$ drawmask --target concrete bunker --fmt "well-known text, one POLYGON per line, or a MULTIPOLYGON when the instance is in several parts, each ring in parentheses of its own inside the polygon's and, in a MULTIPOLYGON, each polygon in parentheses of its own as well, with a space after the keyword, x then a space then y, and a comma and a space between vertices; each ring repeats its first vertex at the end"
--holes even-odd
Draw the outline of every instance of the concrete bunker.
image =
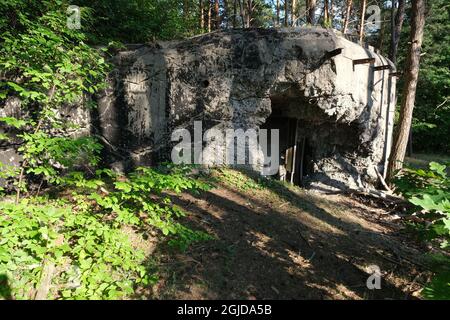
MULTIPOLYGON (((125 150, 122 157, 110 156, 111 162, 118 163, 131 160, 132 166, 153 164, 162 160, 170 160, 172 146, 171 133, 178 128, 193 129, 195 121, 202 121, 204 131, 212 128, 224 131, 230 128, 237 129, 280 128, 281 132, 280 147, 283 166, 278 174, 294 184, 311 187, 328 187, 344 189, 350 187, 371 188, 378 183, 378 172, 383 174, 390 147, 393 125, 395 81, 393 64, 370 48, 365 48, 342 37, 331 30, 319 28, 287 28, 283 29, 254 29, 219 31, 180 41, 163 42, 131 47, 115 56, 116 70, 111 80, 111 87, 99 101, 99 121, 104 137, 115 150, 125 150), (127 119, 126 123, 113 123, 112 118, 127 119), (122 137, 119 149, 114 137, 122 137)), ((211 146, 210 150, 219 151, 220 146, 211 146)))
MULTIPOLYGON (((195 121, 203 122, 203 130, 252 129, 275 127, 282 129, 283 137, 280 142, 286 179, 300 185, 316 187, 323 186, 344 189, 349 187, 370 188, 377 184, 379 172, 383 175, 389 155, 392 133, 395 95, 395 68, 392 63, 372 49, 363 47, 340 36, 334 30, 301 27, 281 29, 252 29, 219 31, 179 41, 161 42, 129 46, 114 57, 115 70, 111 74, 109 87, 98 98, 98 110, 93 114, 80 107, 72 116, 83 134, 96 134, 105 145, 105 160, 118 170, 170 160, 172 146, 171 133, 178 128, 192 129, 195 121)), ((11 146, 6 146, 0 153, 0 159, 10 156, 11 146)), ((6 116, 14 111, 12 100, 3 111, 6 116)))

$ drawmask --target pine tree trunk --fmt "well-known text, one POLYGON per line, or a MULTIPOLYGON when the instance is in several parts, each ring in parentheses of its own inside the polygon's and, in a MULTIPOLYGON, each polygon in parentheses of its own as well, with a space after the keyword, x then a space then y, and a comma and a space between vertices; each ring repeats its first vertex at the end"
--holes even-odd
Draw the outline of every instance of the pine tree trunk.
POLYGON ((399 123, 395 133, 393 148, 390 157, 387 173, 387 180, 391 181, 396 171, 402 168, 407 146, 412 119, 419 71, 421 50, 425 20, 425 0, 412 0, 411 32, 410 33, 410 46, 405 67, 405 80, 401 104, 399 123))
POLYGON ((397 1, 393 1, 393 5, 391 13, 391 43, 389 55, 390 60, 395 64, 396 63, 396 59, 400 37, 401 32, 404 19, 405 9, 405 0, 399 0, 397 1), (395 2, 398 2, 398 8, 394 16, 395 8, 395 2))
POLYGON ((236 28, 237 26, 237 0, 234 0, 233 9, 233 28, 236 28))
POLYGON ((366 4, 366 0, 362 0, 361 3, 360 17, 359 36, 359 41, 361 45, 363 44, 364 32, 365 18, 366 4))
POLYGON ((345 17, 343 25, 342 33, 345 34, 347 33, 348 27, 349 22, 350 18, 351 11, 353 0, 347 0, 347 4, 346 8, 345 17))
POLYGON ((251 27, 251 23, 253 14, 253 4, 252 0, 247 0, 247 27, 251 27))
POLYGON ((329 16, 329 5, 328 0, 324 0, 324 22, 325 26, 328 26, 329 16))
POLYGON ((277 0, 276 5, 276 10, 277 22, 277 26, 281 25, 280 24, 280 0, 277 0))
POLYGON ((291 17, 291 25, 294 26, 296 21, 296 0, 292 0, 291 17))
POLYGON ((215 20, 215 28, 216 30, 220 29, 220 23, 221 25, 220 19, 219 4, 219 0, 215 0, 214 10, 215 20))
POLYGON ((211 32, 211 25, 212 7, 211 0, 208 0, 209 4, 208 9, 208 32, 211 32))
POLYGON ((329 11, 329 17, 331 24, 331 28, 332 26, 332 25, 334 18, 333 10, 334 8, 334 4, 333 0, 330 0, 329 11))
POLYGON ((285 19, 284 23, 286 27, 290 24, 288 23, 289 17, 289 0, 285 0, 285 9, 284 7, 285 11, 285 19))
POLYGON ((315 24, 315 16, 316 4, 316 0, 306 0, 307 23, 313 25, 315 24))
POLYGON ((240 14, 242 22, 242 28, 245 28, 245 14, 243 8, 243 1, 245 0, 238 0, 239 2, 240 10, 240 14))
POLYGON ((223 4, 224 6, 222 16, 222 21, 225 21, 225 28, 228 29, 229 27, 229 21, 230 17, 229 10, 229 4, 228 0, 223 0, 223 4))
POLYGON ((199 0, 200 16, 200 28, 203 33, 204 30, 204 9, 203 0, 199 0))

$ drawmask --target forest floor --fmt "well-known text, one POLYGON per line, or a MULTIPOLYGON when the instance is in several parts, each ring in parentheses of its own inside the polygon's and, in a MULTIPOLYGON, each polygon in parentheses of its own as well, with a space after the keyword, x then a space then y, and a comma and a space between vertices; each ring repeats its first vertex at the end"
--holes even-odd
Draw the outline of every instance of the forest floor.
POLYGON ((442 163, 442 164, 446 163, 450 163, 450 155, 437 154, 423 153, 416 153, 409 156, 408 155, 405 159, 405 163, 410 166, 416 168, 428 169, 429 165, 429 163, 433 161, 442 163))
POLYGON ((198 195, 184 193, 173 197, 173 201, 189 214, 186 223, 195 229, 204 230, 214 236, 214 240, 194 244, 184 252, 175 252, 167 246, 158 246, 153 254, 159 267, 159 280, 148 295, 151 299, 413 299, 420 298, 420 290, 431 275, 426 269, 423 252, 427 250, 412 238, 411 233, 407 232, 396 210, 360 197, 340 194, 323 194, 280 183, 258 181, 244 173, 228 169, 213 173, 215 188, 198 195), (368 290, 366 282, 372 272, 371 265, 379 266, 381 273, 381 289, 368 290))

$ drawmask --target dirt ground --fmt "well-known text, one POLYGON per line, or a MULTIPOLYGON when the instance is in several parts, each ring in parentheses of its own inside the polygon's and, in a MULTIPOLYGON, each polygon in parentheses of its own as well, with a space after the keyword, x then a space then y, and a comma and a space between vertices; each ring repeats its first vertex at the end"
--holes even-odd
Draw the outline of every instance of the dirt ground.
POLYGON ((412 239, 394 213, 351 196, 339 194, 322 194, 278 183, 264 186, 242 173, 231 170, 216 175, 215 188, 200 195, 182 194, 173 198, 174 202, 190 214, 187 222, 191 227, 209 232, 216 239, 192 245, 186 252, 175 253, 166 247, 157 248, 156 254, 160 268, 160 280, 153 288, 149 298, 158 299, 417 299, 420 295, 420 289, 429 276, 422 261, 424 249, 412 239), (381 272, 381 289, 367 289, 366 281, 373 273, 373 265, 378 266, 381 272))

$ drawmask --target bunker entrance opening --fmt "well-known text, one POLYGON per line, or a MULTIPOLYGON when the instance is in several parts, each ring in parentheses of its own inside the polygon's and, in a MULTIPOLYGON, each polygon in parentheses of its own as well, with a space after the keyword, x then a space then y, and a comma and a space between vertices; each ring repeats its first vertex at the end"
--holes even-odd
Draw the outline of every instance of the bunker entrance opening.
MULTIPOLYGON (((303 130, 299 129, 304 120, 294 114, 289 110, 292 106, 290 99, 276 98, 272 98, 271 103, 272 111, 270 115, 266 120, 264 124, 261 125, 261 129, 279 129, 279 167, 276 176, 279 180, 288 182, 297 185, 303 186, 305 177, 307 176, 309 171, 308 164, 311 159, 311 149, 308 145, 308 138, 303 130)), ((269 133, 268 138, 268 155, 272 157, 271 150, 271 136, 269 133)))

